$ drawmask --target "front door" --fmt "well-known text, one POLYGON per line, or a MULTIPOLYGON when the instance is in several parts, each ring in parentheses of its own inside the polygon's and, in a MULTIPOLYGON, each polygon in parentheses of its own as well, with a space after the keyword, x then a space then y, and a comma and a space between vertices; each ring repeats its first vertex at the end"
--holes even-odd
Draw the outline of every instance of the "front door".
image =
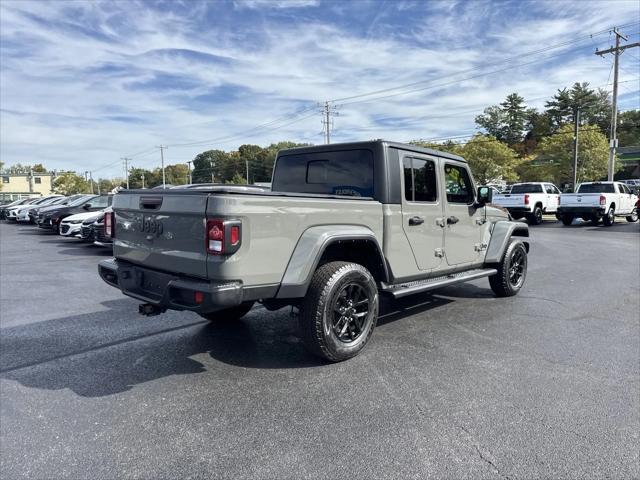
POLYGON ((438 186, 439 158, 413 153, 407 153, 401 159, 403 171, 403 188, 402 213, 403 229, 411 247, 418 269, 422 272, 437 269, 442 262, 443 234, 443 215, 442 192, 439 192, 438 186))
POLYGON ((465 163, 448 160, 443 162, 443 177, 446 190, 445 207, 445 250, 447 264, 451 266, 477 262, 480 258, 482 217, 485 209, 479 209, 475 207, 475 195, 474 186, 465 163))

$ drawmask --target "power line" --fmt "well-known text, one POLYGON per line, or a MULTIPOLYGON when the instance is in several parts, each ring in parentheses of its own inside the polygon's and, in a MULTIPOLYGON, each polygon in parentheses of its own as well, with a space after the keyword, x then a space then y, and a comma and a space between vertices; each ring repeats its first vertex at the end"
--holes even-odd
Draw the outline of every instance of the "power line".
MULTIPOLYGON (((483 64, 483 65, 440 77, 441 78, 452 77, 458 75, 469 73, 483 69, 487 67, 507 63, 530 56, 538 55, 545 52, 573 44, 578 43, 610 31, 610 28, 571 40, 546 47, 522 53, 518 55, 497 61, 483 64)), ((350 100, 384 93, 397 90, 401 90, 434 81, 433 80, 424 80, 382 89, 372 91, 360 94, 337 98, 328 101, 334 103, 342 102, 350 100)), ((634 22, 619 26, 619 28, 623 28, 639 24, 640 22, 634 22)), ((563 51, 561 54, 567 53, 563 51)), ((470 77, 475 78, 476 76, 470 77)))

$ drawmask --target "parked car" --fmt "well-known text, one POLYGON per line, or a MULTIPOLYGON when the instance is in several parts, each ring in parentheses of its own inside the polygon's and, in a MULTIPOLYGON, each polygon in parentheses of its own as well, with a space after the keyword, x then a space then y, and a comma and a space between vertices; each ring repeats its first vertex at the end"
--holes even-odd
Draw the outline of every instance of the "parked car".
POLYGON ((37 197, 28 198, 24 198, 18 199, 12 202, 0 206, 0 219, 4 220, 6 217, 7 210, 10 208, 32 203, 41 198, 37 197))
POLYGON ((602 219, 605 226, 613 225, 616 217, 626 217, 627 222, 635 222, 639 219, 636 204, 638 199, 624 183, 618 182, 587 182, 579 185, 576 193, 561 194, 560 204, 558 212, 563 224, 567 226, 571 224, 575 218, 581 218, 586 221, 592 221, 595 225, 602 219))
POLYGON ((105 216, 105 235, 114 239, 114 258, 99 262, 99 274, 105 282, 142 301, 139 312, 151 316, 170 309, 192 311, 212 321, 236 320, 247 313, 256 300, 273 310, 289 305, 298 307, 302 339, 311 352, 333 362, 354 357, 368 342, 377 321, 380 295, 401 297, 488 276, 490 286, 498 297, 516 295, 527 277, 528 225, 510 220, 507 213, 490 205, 492 194, 488 187, 479 187, 476 193, 468 163, 459 156, 415 146, 378 140, 374 141, 297 148, 280 151, 275 162, 271 192, 226 185, 200 189, 132 190, 120 192, 114 199, 113 212, 105 216))
POLYGON ((68 237, 81 237, 81 228, 84 221, 90 219, 94 222, 100 214, 100 212, 97 213, 92 211, 90 212, 85 212, 72 215, 64 218, 60 223, 59 231, 60 235, 68 237))
POLYGON ((537 225, 543 222, 543 214, 548 213, 556 213, 560 191, 555 185, 545 182, 531 182, 515 184, 511 187, 510 193, 498 195, 494 196, 492 203, 507 209, 514 219, 520 219, 524 217, 532 224, 537 225))
POLYGON ((102 215, 93 223, 91 227, 93 231, 94 245, 108 248, 112 248, 113 242, 113 238, 111 235, 107 236, 105 229, 105 220, 106 216, 110 216, 114 210, 110 207, 105 209, 102 215))
POLYGON ((104 210, 97 213, 93 216, 84 220, 81 225, 80 234, 79 238, 84 242, 93 243, 95 239, 94 234, 95 233, 93 227, 94 223, 104 216, 104 210))
POLYGON ((66 197, 63 197, 57 201, 44 206, 39 206, 33 207, 28 210, 28 218, 31 224, 37 224, 37 217, 40 211, 46 211, 51 208, 55 208, 58 206, 63 206, 68 205, 73 202, 82 197, 86 197, 86 194, 78 194, 66 197))
POLYGON ((6 220, 13 222, 17 222, 17 218, 19 211, 25 208, 28 209, 34 206, 45 206, 49 204, 54 200, 61 197, 60 195, 49 195, 51 196, 42 197, 38 199, 30 204, 25 204, 17 206, 7 208, 6 213, 6 220))
POLYGON ((83 197, 68 205, 53 209, 48 209, 44 212, 39 213, 37 221, 39 227, 44 229, 53 230, 58 234, 61 220, 76 213, 89 212, 94 212, 102 210, 111 204, 113 196, 109 195, 104 195, 100 196, 94 195, 92 196, 83 197))
POLYGON ((30 214, 31 212, 35 212, 42 208, 49 207, 47 206, 62 205, 68 201, 68 197, 62 196, 62 195, 50 199, 48 201, 36 206, 30 205, 23 206, 16 210, 16 221, 19 223, 35 223, 35 214, 30 214))

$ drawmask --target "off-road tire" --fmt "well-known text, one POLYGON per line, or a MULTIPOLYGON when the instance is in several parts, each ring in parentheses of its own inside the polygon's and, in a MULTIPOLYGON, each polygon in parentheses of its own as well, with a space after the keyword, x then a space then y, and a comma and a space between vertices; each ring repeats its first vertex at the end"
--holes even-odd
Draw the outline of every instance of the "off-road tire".
POLYGON ((562 215, 561 222, 562 220, 563 225, 568 226, 570 226, 572 223, 574 219, 575 218, 571 215, 562 215))
MULTIPOLYGON (((378 291, 376 283, 370 272, 360 264, 340 261, 333 261, 320 266, 314 274, 306 295, 300 304, 299 320, 300 334, 305 345, 313 354, 332 362, 344 361, 357 355, 365 346, 372 334, 377 321, 379 304, 378 291), (335 330, 335 318, 338 306, 348 295, 349 288, 353 285, 357 286, 352 290, 356 290, 368 300, 366 314, 362 316, 360 332, 352 341, 341 340, 335 330)), ((347 324, 356 325, 345 320, 341 325, 347 324)), ((352 327, 348 326, 347 331, 352 332, 352 327)), ((338 323, 344 317, 339 316, 338 323)))
POLYGON ((248 301, 237 306, 209 313, 199 313, 200 316, 212 322, 219 323, 233 322, 237 321, 246 315, 251 309, 254 303, 253 301, 248 301))
POLYGON ((517 294, 524 284, 526 279, 527 267, 527 253, 525 245, 522 241, 512 239, 507 248, 500 263, 494 267, 499 271, 494 275, 489 277, 489 281, 491 288, 497 297, 502 297, 513 296, 517 294), (523 267, 517 282, 513 282, 512 268, 517 268, 513 260, 522 259, 517 265, 523 267))
POLYGON ((603 224, 608 227, 613 225, 615 222, 615 211, 613 207, 611 207, 603 217, 603 224))
POLYGON ((540 225, 543 221, 543 213, 542 209, 538 206, 536 206, 532 214, 527 215, 527 219, 530 225, 540 225))
POLYGON ((638 215, 637 208, 634 208, 634 209, 630 215, 626 217, 627 222, 634 223, 638 221, 638 215))

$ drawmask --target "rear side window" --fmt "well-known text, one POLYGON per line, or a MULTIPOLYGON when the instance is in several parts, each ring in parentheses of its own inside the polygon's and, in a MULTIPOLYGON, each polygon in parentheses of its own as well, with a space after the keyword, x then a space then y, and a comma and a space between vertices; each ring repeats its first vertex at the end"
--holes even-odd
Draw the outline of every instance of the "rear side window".
POLYGON ((595 183, 593 184, 583 184, 578 187, 577 193, 615 193, 614 184, 610 183, 606 184, 595 183))
POLYGON ((437 201, 437 182, 435 162, 431 160, 409 157, 404 157, 403 162, 405 197, 406 201, 423 202, 433 202, 437 201))
POLYGON ((513 186, 510 193, 514 194, 533 193, 543 193, 542 185, 538 184, 520 184, 513 186))
POLYGON ((470 204, 475 201, 475 197, 473 189, 473 185, 466 169, 460 166, 445 164, 445 181, 448 203, 466 204, 470 204))
POLYGON ((278 157, 273 179, 272 191, 279 192, 291 192, 342 195, 361 197, 374 197, 374 165, 373 154, 370 150, 362 149, 344 151, 318 152, 295 155, 285 155, 278 157))

